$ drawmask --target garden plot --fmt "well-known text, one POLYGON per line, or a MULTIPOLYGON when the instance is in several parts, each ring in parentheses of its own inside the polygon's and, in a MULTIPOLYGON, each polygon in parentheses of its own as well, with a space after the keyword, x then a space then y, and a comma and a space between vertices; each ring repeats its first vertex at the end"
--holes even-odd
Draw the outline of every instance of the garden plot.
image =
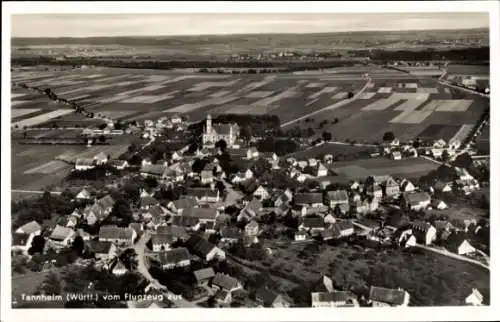
POLYGON ((235 79, 235 80, 224 82, 223 81, 219 82, 202 82, 195 85, 191 88, 190 87, 189 91, 200 92, 204 91, 213 87, 229 87, 235 85, 238 81, 239 83, 240 79, 235 79))
POLYGON ((259 88, 269 84, 273 82, 275 80, 276 76, 274 75, 270 76, 266 76, 263 80, 257 82, 253 82, 246 85, 237 91, 236 93, 247 92, 252 92, 259 88))
POLYGON ((14 126, 22 127, 26 126, 28 127, 40 124, 48 121, 54 118, 72 113, 75 111, 72 109, 60 109, 58 110, 57 110, 30 118, 19 121, 12 124, 14 126))
POLYGON ((63 80, 55 82, 51 82, 50 85, 50 86, 54 87, 55 86, 61 86, 65 87, 75 85, 86 83, 86 81, 71 79, 67 79, 69 80, 63 80))
POLYGON ((424 111, 420 110, 418 111, 415 110, 411 111, 407 111, 403 112, 388 122, 392 123, 413 124, 419 124, 422 122, 434 112, 432 111, 424 111))
POLYGON ((325 94, 329 94, 334 93, 337 89, 339 87, 326 87, 321 90, 309 96, 310 99, 315 99, 319 97, 320 95, 325 94))
POLYGON ((77 159, 93 158, 97 153, 103 152, 108 155, 110 155, 110 159, 116 159, 125 152, 129 149, 127 144, 122 144, 120 145, 111 145, 97 146, 93 146, 79 153, 67 153, 61 154, 55 157, 55 159, 62 160, 69 162, 73 162, 77 159))
POLYGON ((412 100, 425 101, 429 99, 429 95, 431 94, 423 93, 394 93, 390 96, 401 100, 412 100))
POLYGON ((11 99, 13 99, 29 95, 28 93, 12 93, 11 95, 11 99))
POLYGON ((14 107, 28 103, 30 103, 30 101, 25 101, 19 100, 21 101, 12 101, 11 103, 11 107, 14 107))
POLYGON ((38 87, 44 85, 50 86, 51 85, 56 84, 59 82, 64 81, 73 80, 75 76, 73 75, 65 75, 54 78, 51 78, 38 81, 31 83, 28 84, 31 86, 38 87))
POLYGON ((249 93, 244 96, 246 98, 264 98, 269 96, 273 94, 275 92, 273 91, 254 91, 249 93))
POLYGON ((394 109, 396 111, 410 112, 415 110, 425 102, 426 101, 414 100, 405 100, 403 103, 394 109))
POLYGON ((472 104, 474 100, 444 100, 442 104, 441 105, 437 107, 436 111, 441 112, 463 112, 467 111, 472 104))
POLYGON ((392 87, 382 87, 378 89, 377 93, 391 93, 392 91, 392 87))
POLYGON ((61 171, 63 169, 68 167, 69 166, 65 162, 56 160, 53 160, 46 163, 36 167, 30 169, 24 172, 24 174, 52 174, 52 173, 61 171))
POLYGON ((14 118, 29 114, 37 112, 41 110, 42 109, 12 109, 11 112, 11 118, 14 118))
POLYGON ((87 75, 83 78, 90 79, 98 78, 106 75, 101 74, 90 74, 92 75, 87 75))
POLYGON ((436 88, 417 88, 417 93, 421 93, 434 94, 438 94, 439 92, 440 91, 436 88))
POLYGON ((164 85, 160 85, 155 84, 137 89, 127 90, 129 91, 122 92, 115 94, 115 97, 119 97, 117 96, 124 97, 128 97, 132 95, 133 94, 137 94, 135 93, 141 94, 154 91, 159 90, 166 88, 166 86, 164 85))
POLYGON ((366 87, 370 89, 375 87, 375 84, 373 82, 369 82, 371 83, 368 83, 366 87))
POLYGON ((405 88, 409 88, 416 89, 418 88, 418 84, 416 83, 405 83, 404 86, 405 88))
POLYGON ((99 111, 95 113, 97 113, 105 116, 112 119, 120 119, 128 116, 137 112, 133 111, 133 110, 122 111, 118 110, 108 110, 106 111, 99 111))
POLYGON ((297 97, 298 93, 292 90, 286 90, 276 95, 259 100, 252 104, 254 106, 267 106, 272 104, 282 99, 291 98, 297 97))
POLYGON ((345 99, 346 98, 348 93, 346 92, 340 92, 336 93, 333 97, 332 95, 332 99, 337 100, 341 99, 345 99))
POLYGON ((390 107, 399 102, 400 100, 399 98, 391 97, 384 99, 380 99, 360 109, 363 111, 376 110, 385 110, 390 107))
POLYGON ((169 76, 161 75, 150 75, 147 77, 147 81, 152 82, 163 82, 169 80, 170 78, 169 76))
POLYGON ((66 98, 70 101, 76 101, 81 100, 92 96, 89 94, 83 94, 85 95, 69 96, 66 98))
POLYGON ((377 94, 373 92, 366 92, 360 95, 359 99, 371 99, 377 94))
POLYGON ((433 112, 441 105, 443 101, 441 100, 432 100, 428 102, 420 109, 423 111, 429 111, 433 112))

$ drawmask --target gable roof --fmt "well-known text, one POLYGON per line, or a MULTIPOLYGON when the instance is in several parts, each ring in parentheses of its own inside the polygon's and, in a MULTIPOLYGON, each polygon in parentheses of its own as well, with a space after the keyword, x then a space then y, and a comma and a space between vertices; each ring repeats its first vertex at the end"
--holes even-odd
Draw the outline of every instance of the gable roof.
POLYGON ((328 191, 327 194, 329 200, 335 202, 341 202, 348 201, 348 195, 346 190, 337 190, 335 191, 328 191))
POLYGON ((188 208, 184 209, 182 213, 182 217, 192 217, 197 218, 201 220, 215 220, 215 219, 217 215, 217 209, 213 208, 203 207, 199 207, 201 208, 188 208))
POLYGON ((179 247, 181 248, 177 248, 159 253, 158 257, 162 265, 171 264, 175 264, 190 259, 190 255, 187 249, 183 247, 179 247))
POLYGON ((200 269, 193 272, 193 273, 195 277, 198 282, 210 279, 214 277, 215 275, 215 273, 212 267, 207 267, 209 268, 200 269))
POLYGON ((186 194, 186 195, 195 197, 199 198, 208 197, 217 197, 217 191, 213 190, 209 188, 188 188, 186 194))
POLYGON ((41 231, 42 228, 39 223, 35 221, 31 221, 23 225, 16 230, 22 230, 22 232, 27 234, 36 233, 37 231, 41 231))
POLYGON ((161 226, 157 228, 157 234, 167 235, 172 237, 173 238, 180 238, 185 239, 189 238, 189 235, 183 227, 175 226, 161 226))
POLYGON ((252 229, 259 228, 259 224, 254 220, 251 220, 245 227, 245 229, 252 229))
POLYGON ((311 294, 312 296, 312 300, 319 302, 326 302, 341 303, 346 302, 352 298, 352 297, 348 292, 340 291, 334 291, 332 292, 316 292, 311 294))
POLYGON ((151 241, 152 245, 158 245, 171 244, 173 243, 173 239, 172 236, 168 235, 160 234, 156 233, 158 234, 153 234, 151 237, 151 241))
POLYGON ((213 285, 216 285, 226 290, 230 290, 238 287, 239 283, 237 279, 225 274, 221 273, 217 273, 213 279, 212 282, 213 285))
POLYGON ((119 227, 115 225, 105 225, 100 227, 99 234, 99 238, 102 239, 117 239, 121 240, 128 239, 132 239, 134 230, 132 228, 128 227, 122 228, 124 227, 119 227))
POLYGON ((178 216, 173 216, 171 219, 171 224, 175 226, 185 227, 189 228, 190 227, 196 226, 199 222, 199 218, 194 217, 178 216))
POLYGON ((145 164, 141 166, 140 172, 145 174, 149 174, 153 175, 162 176, 165 171, 168 168, 162 164, 145 164))
POLYGON ((400 305, 404 303, 405 294, 405 290, 391 289, 385 288, 383 287, 371 286, 369 294, 369 298, 371 301, 375 301, 389 304, 394 305, 400 305))
POLYGON ((323 228, 325 227, 323 218, 322 218, 318 216, 307 216, 302 218, 302 224, 304 227, 311 228, 323 228))
POLYGON ((140 206, 143 207, 157 205, 159 203, 154 197, 148 196, 143 196, 145 197, 141 197, 140 202, 140 206))
POLYGON ((99 199, 97 203, 103 207, 104 209, 111 208, 114 206, 115 202, 115 200, 109 195, 107 195, 99 199))
POLYGON ((151 217, 160 217, 164 215, 165 213, 165 212, 162 206, 158 204, 157 204, 153 206, 147 211, 147 212, 153 216, 151 217))
POLYGON ((257 290, 255 295, 257 299, 262 301, 265 305, 272 305, 277 298, 278 298, 279 294, 271 290, 266 287, 261 287, 257 290))
POLYGON ((191 196, 187 196, 185 197, 181 197, 180 199, 172 201, 172 203, 176 209, 180 209, 191 208, 195 207, 197 204, 197 202, 195 198, 191 196))
POLYGON ((74 233, 73 229, 65 227, 58 225, 56 225, 49 238, 53 240, 61 241, 72 235, 74 233))
POLYGON ((403 194, 403 198, 411 205, 417 205, 421 202, 426 201, 431 199, 428 193, 424 192, 411 192, 413 193, 408 192, 404 192, 403 194))
POLYGON ((295 204, 308 204, 319 203, 323 203, 323 194, 321 193, 298 193, 294 196, 294 200, 295 204))
POLYGON ((28 241, 30 236, 29 234, 21 233, 13 233, 12 236, 12 246, 27 246, 28 241))
POLYGON ((92 252, 98 254, 108 254, 113 245, 112 242, 106 241, 90 240, 85 243, 88 249, 92 252))
POLYGON ((205 239, 198 235, 193 235, 187 240, 186 244, 194 253, 198 255, 202 255, 204 257, 210 253, 216 246, 211 243, 205 239))
POLYGON ((239 229, 235 227, 225 227, 221 229, 220 234, 222 238, 234 239, 238 239, 243 236, 242 235, 239 229))

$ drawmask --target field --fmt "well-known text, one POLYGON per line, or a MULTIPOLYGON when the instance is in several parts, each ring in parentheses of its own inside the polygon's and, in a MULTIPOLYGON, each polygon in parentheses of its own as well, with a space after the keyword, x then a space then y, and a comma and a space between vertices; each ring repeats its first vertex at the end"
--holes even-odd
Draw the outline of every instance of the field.
POLYGON ((478 288, 485 297, 489 299, 489 272, 479 267, 429 252, 417 253, 411 253, 400 250, 372 250, 361 247, 357 249, 346 244, 333 246, 325 245, 299 245, 295 244, 277 248, 273 253, 272 268, 280 270, 311 283, 318 281, 323 275, 329 276, 338 285, 346 289, 364 287, 375 285, 393 288, 401 287, 410 293, 410 306, 447 305, 462 305, 466 296, 470 294, 472 288, 478 288))
POLYGON ((327 154, 331 154, 334 156, 346 154, 361 153, 366 152, 367 154, 372 153, 377 149, 376 147, 354 146, 347 144, 324 143, 324 144, 307 149, 288 155, 287 157, 293 157, 297 159, 303 160, 305 159, 322 157, 327 154))
POLYGON ((412 158, 400 160, 394 160, 383 158, 371 158, 369 159, 361 159, 353 161, 343 161, 335 162, 331 170, 338 174, 346 177, 352 180, 363 179, 371 175, 391 175, 395 177, 399 177, 414 178, 426 174, 440 165, 422 158, 412 158))

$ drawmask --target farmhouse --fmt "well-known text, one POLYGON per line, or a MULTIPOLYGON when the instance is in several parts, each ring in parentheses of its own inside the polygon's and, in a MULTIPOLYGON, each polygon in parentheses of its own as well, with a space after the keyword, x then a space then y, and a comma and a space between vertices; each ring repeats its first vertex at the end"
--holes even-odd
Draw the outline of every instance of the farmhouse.
POLYGON ((100 227, 99 234, 99 241, 107 241, 118 244, 125 244, 131 246, 137 236, 136 232, 132 228, 126 227, 128 228, 122 228, 117 226, 111 225, 107 225, 100 227))
POLYGON ((126 169, 129 165, 127 161, 125 160, 113 160, 109 161, 110 166, 111 166, 118 170, 122 170, 126 169))
POLYGON ((440 181, 439 181, 434 184, 433 189, 438 192, 451 192, 452 190, 451 184, 447 183, 440 181))
POLYGON ((219 189, 201 188, 188 188, 186 194, 189 197, 194 197, 197 201, 198 202, 206 202, 211 203, 218 202, 220 199, 219 189))
POLYGON ((171 236, 157 233, 151 236, 151 243, 153 252, 158 252, 162 251, 169 250, 174 242, 174 240, 171 236))
POLYGON ((395 307, 399 307, 408 306, 410 299, 409 293, 401 289, 390 289, 382 287, 372 286, 371 285, 369 293, 369 302, 375 307, 388 307, 386 306, 395 307))
POLYGON ((228 292, 232 292, 243 288, 242 285, 237 279, 225 274, 221 273, 216 273, 212 281, 212 287, 216 289, 217 290, 222 290, 228 292))
POLYGON ((465 302, 466 305, 479 306, 483 305, 483 297, 482 295, 477 289, 473 288, 472 293, 468 296, 466 297, 465 302))
POLYGON ((175 242, 179 240, 185 242, 190 236, 184 228, 177 226, 161 226, 156 229, 157 234, 170 236, 174 242, 175 242))
POLYGON ((344 214, 348 212, 349 208, 349 198, 346 190, 337 190, 335 191, 328 191, 327 194, 327 199, 329 203, 330 208, 335 209, 338 205, 338 208, 342 214, 344 214))
POLYGON ((96 259, 101 260, 107 261, 117 256, 117 251, 116 247, 113 243, 105 241, 90 240, 85 243, 85 245, 87 249, 90 253, 95 255, 96 259))
POLYGON ((297 205, 303 205, 313 207, 318 207, 323 205, 323 194, 321 193, 297 193, 294 197, 294 203, 297 205))
POLYGON ((35 236, 40 234, 42 230, 42 228, 39 223, 35 221, 30 221, 32 222, 29 222, 16 229, 16 233, 23 234, 31 235, 32 234, 35 236))
POLYGON ((88 189, 84 188, 75 196, 76 201, 77 200, 90 200, 92 196, 88 189))
POLYGON ((401 152, 399 151, 393 151, 391 154, 391 158, 394 160, 401 160, 402 158, 401 152))
POLYGON ((437 238, 437 231, 435 227, 429 223, 422 222, 418 221, 411 223, 412 232, 415 236, 418 243, 422 243, 425 245, 429 245, 433 243, 437 238))
POLYGON ((423 210, 427 208, 431 201, 431 199, 429 195, 425 192, 404 192, 402 198, 402 206, 407 209, 412 210, 423 210))
POLYGON ((354 234, 354 227, 351 221, 345 220, 341 221, 337 221, 331 226, 331 230, 333 233, 333 237, 336 238, 341 238, 350 236, 354 234))
MULTIPOLYGON (((174 216, 170 219, 170 222, 173 226, 185 228, 187 229, 198 230, 200 226, 200 221, 198 218, 194 217, 174 216)), ((160 227, 156 228, 159 229, 160 227)))
POLYGON ((201 224, 202 223, 215 222, 216 217, 219 215, 219 211, 217 209, 205 207, 200 207, 198 208, 187 208, 183 210, 182 215, 184 217, 188 217, 197 218, 201 224))
POLYGON ((208 285, 209 282, 215 277, 215 273, 212 267, 207 267, 209 268, 205 268, 194 271, 193 273, 195 277, 198 286, 203 286, 208 285))
POLYGON ((262 202, 258 199, 254 197, 249 203, 245 205, 245 206, 240 212, 237 218, 238 222, 244 219, 249 220, 253 218, 259 214, 263 208, 263 206, 262 202))
POLYGON ((241 237, 242 239, 242 235, 239 229, 234 227, 225 227, 220 230, 221 241, 223 242, 230 243, 236 243, 241 237))
POLYGON ((400 187, 400 191, 403 192, 413 192, 415 189, 415 187, 412 182, 406 179, 403 179, 401 182, 400 187))
POLYGON ((311 292, 311 306, 314 307, 358 307, 359 305, 355 295, 349 292, 339 291, 335 291, 331 292, 311 292))
POLYGON ((140 170, 140 174, 144 177, 153 177, 158 179, 162 178, 167 168, 162 164, 149 164, 145 163, 147 164, 143 164, 140 170))
POLYGON ((255 220, 251 220, 245 227, 245 235, 248 236, 255 236, 258 234, 259 230, 259 225, 255 220))
POLYGON ((311 231, 312 232, 323 231, 325 228, 324 219, 318 216, 307 216, 302 218, 302 222, 299 227, 299 230, 311 231))
POLYGON ((100 152, 94 156, 93 159, 97 165, 107 164, 106 163, 108 162, 109 158, 109 156, 103 152, 100 152))
POLYGON ((212 244, 202 237, 197 235, 192 235, 186 242, 186 244, 191 251, 196 255, 201 257, 204 261, 210 261, 215 259, 220 260, 225 260, 225 252, 219 248, 212 244))
POLYGON ((49 237, 49 239, 53 241, 56 246, 65 247, 65 246, 69 246, 71 241, 75 234, 74 230, 73 229, 64 227, 57 225, 54 229, 49 237))
POLYGON ((193 197, 183 197, 179 199, 172 201, 167 204, 167 208, 176 213, 181 216, 183 210, 189 208, 193 208, 197 206, 197 202, 195 198, 193 197))
POLYGON ((262 287, 257 290, 255 297, 257 302, 262 306, 265 307, 281 308, 285 308, 290 306, 290 302, 286 300, 283 296, 271 290, 266 287, 262 287))
POLYGON ((233 147, 235 145, 236 141, 240 134, 240 127, 236 124, 216 124, 212 125, 212 119, 210 114, 207 114, 206 124, 202 138, 202 143, 204 148, 213 148, 218 141, 224 140, 229 148, 233 147))
POLYGON ((265 188, 261 185, 254 191, 253 195, 256 197, 258 197, 262 200, 268 199, 270 197, 269 193, 266 188, 265 188))
POLYGON ((398 183, 391 177, 389 177, 383 184, 383 185, 385 188, 385 192, 386 196, 390 197, 394 197, 399 195, 400 193, 400 188, 398 183))
POLYGON ((177 267, 185 267, 191 265, 191 257, 187 249, 183 247, 182 247, 160 252, 158 255, 160 263, 163 269, 171 269, 177 267))
POLYGON ((75 170, 78 171, 84 171, 95 168, 96 165, 94 160, 93 159, 89 159, 77 158, 75 162, 75 170))
POLYGON ((14 251, 20 251, 25 254, 27 254, 29 249, 30 249, 32 242, 35 236, 34 234, 19 233, 16 233, 12 234, 12 239, 11 250, 14 251))

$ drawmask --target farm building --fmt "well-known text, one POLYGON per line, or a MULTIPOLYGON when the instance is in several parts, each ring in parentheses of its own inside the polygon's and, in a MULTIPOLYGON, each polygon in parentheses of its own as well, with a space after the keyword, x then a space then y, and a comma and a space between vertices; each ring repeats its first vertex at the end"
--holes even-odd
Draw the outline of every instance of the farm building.
POLYGON ((369 302, 371 302, 373 307, 386 307, 388 306, 393 307, 397 307, 408 306, 410 299, 409 293, 404 290, 400 289, 390 289, 382 287, 372 286, 371 285, 369 293, 369 302))
POLYGON ((349 292, 339 291, 335 291, 331 292, 315 292, 311 293, 311 306, 314 307, 358 307, 359 305, 355 295, 349 292))
POLYGON ((425 192, 405 192, 404 194, 403 192, 402 205, 403 207, 410 210, 422 210, 426 209, 431 202, 431 199, 429 195, 425 192))
POLYGON ((109 241, 114 243, 132 245, 134 241, 137 236, 136 231, 129 227, 125 228, 111 225, 101 226, 99 232, 99 241, 109 241))
POLYGON ((421 243, 425 245, 429 245, 433 243, 437 238, 437 231, 435 227, 429 223, 422 222, 418 221, 411 223, 412 233, 416 238, 418 243, 421 243))
POLYGON ((171 269, 177 267, 185 267, 191 265, 191 256, 186 248, 182 247, 160 252, 158 255, 160 263, 163 269, 171 269))
POLYGON ((476 289, 474 287, 471 294, 467 296, 465 300, 465 304, 475 306, 479 306, 483 305, 483 297, 481 293, 476 289))
POLYGON ((262 306, 265 307, 281 308, 285 308, 290 306, 290 302, 281 295, 271 290, 266 287, 262 287, 257 290, 255 297, 257 302, 262 306))

